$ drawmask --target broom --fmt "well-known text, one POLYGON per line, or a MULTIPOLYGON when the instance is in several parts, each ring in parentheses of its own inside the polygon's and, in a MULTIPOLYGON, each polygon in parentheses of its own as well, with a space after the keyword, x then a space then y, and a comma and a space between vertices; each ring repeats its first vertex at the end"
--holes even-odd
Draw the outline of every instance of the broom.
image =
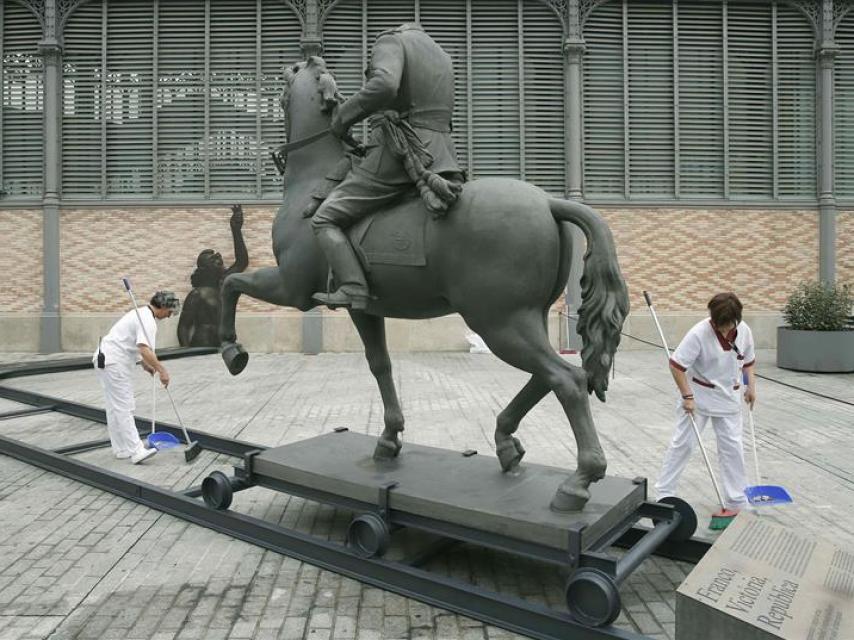
MULTIPOLYGON (((729 525, 737 514, 737 512, 726 508, 720 489, 713 471, 704 445, 698 428, 695 421, 693 414, 689 413, 689 418, 707 469, 719 502, 721 509, 712 514, 709 526, 710 530, 723 530, 729 525)), ((643 295, 651 313, 659 334, 669 363, 671 355, 662 329, 652 304, 651 297, 647 291, 643 291, 643 295)))

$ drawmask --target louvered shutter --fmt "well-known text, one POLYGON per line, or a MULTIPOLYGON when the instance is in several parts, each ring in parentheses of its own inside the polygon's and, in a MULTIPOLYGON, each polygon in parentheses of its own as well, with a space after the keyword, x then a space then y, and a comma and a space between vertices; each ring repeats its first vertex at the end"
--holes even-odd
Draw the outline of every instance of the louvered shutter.
POLYGON ((721 1, 681 0, 678 4, 678 165, 679 196, 686 198, 721 198, 724 194, 724 103, 723 96, 723 25, 722 6, 721 1))
POLYGON ((813 32, 805 16, 797 10, 783 3, 778 3, 777 13, 778 99, 778 149, 777 154, 778 170, 777 182, 779 198, 816 198, 816 81, 815 44, 813 32))
POLYGON ((659 0, 634 0, 627 3, 628 23, 629 151, 629 190, 632 197, 656 196, 661 197, 674 197, 673 35, 672 2, 659 0))
POLYGON ((157 115, 157 189, 160 197, 199 197, 204 194, 205 170, 202 150, 205 128, 205 78, 205 8, 203 3, 196 0, 172 0, 159 3, 158 24, 158 81, 156 105, 157 115))
POLYGON ((107 195, 126 198, 151 197, 152 193, 153 101, 153 3, 142 0, 107 1, 107 64, 106 87, 103 115, 106 119, 107 195))
POLYGON ((261 114, 263 167, 262 184, 263 197, 282 197, 282 179, 275 168, 268 150, 277 147, 285 141, 284 118, 280 104, 280 100, 284 87, 283 73, 285 68, 301 60, 300 42, 301 32, 299 21, 293 11, 280 0, 263 0, 261 27, 261 64, 262 68, 261 91, 261 114))
POLYGON ((772 194, 773 166, 772 75, 772 12, 770 2, 741 0, 737 2, 729 2, 727 11, 729 83, 729 160, 730 196, 736 198, 770 198, 772 194))
POLYGON ((258 158, 261 149, 258 138, 258 109, 256 35, 258 29, 256 3, 236 3, 231 0, 210 0, 209 129, 207 147, 211 197, 230 195, 248 195, 257 193, 258 158))
POLYGON ((103 195, 102 114, 103 105, 101 99, 103 61, 103 41, 102 34, 103 8, 100 2, 80 5, 72 14, 65 28, 63 57, 64 65, 62 115, 62 193, 64 198, 99 198, 103 195))
POLYGON ((835 39, 840 49, 836 59, 834 115, 834 136, 835 194, 841 198, 854 198, 854 12, 850 12, 843 20, 838 27, 835 39))
POLYGON ((565 177, 564 70, 562 50, 563 37, 561 23, 551 9, 541 2, 525 2, 523 6, 524 116, 524 179, 537 185, 555 195, 563 195, 565 191, 565 177))
POLYGON ((520 174, 520 138, 518 6, 516 0, 495 0, 491 2, 473 2, 471 7, 472 131, 472 157, 470 161, 472 177, 503 176, 517 178, 520 174))
POLYGON ((334 72, 338 89, 344 98, 349 98, 357 92, 362 85, 364 77, 365 55, 366 37, 363 37, 363 0, 345 0, 334 7, 324 23, 323 34, 324 45, 323 56, 327 64, 334 72))
POLYGON ((586 50, 583 61, 583 74, 584 192, 587 197, 608 196, 625 196, 625 136, 624 113, 623 12, 622 2, 610 2, 595 8, 585 26, 584 36, 586 50))
POLYGON ((0 10, 2 34, 0 45, 2 55, 2 117, 0 123, 2 150, 0 157, 0 185, 6 193, 6 198, 22 197, 31 198, 41 198, 43 191, 43 110, 44 106, 43 65, 37 44, 41 38, 41 29, 35 16, 27 9, 15 3, 5 2, 0 10))
POLYGON ((458 0, 420 0, 420 21, 424 28, 452 58, 454 67, 455 100, 452 137, 454 141, 460 166, 468 171, 468 106, 467 101, 468 83, 466 47, 466 3, 458 0))

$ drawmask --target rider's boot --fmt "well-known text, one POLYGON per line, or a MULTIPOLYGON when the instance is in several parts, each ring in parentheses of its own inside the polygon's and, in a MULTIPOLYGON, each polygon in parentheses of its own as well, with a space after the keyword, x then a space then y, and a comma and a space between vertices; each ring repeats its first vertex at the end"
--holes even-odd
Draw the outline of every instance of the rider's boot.
POLYGON ((312 298, 332 308, 341 307, 350 307, 355 310, 364 310, 370 298, 367 282, 361 265, 349 240, 340 228, 330 225, 326 225, 314 229, 318 241, 327 258, 339 287, 335 292, 329 293, 320 292, 314 294, 312 298))

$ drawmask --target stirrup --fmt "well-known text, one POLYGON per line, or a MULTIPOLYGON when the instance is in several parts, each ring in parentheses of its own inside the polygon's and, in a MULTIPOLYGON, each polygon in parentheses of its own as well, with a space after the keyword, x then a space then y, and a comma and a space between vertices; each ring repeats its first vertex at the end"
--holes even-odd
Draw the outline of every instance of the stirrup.
POLYGON ((342 307, 352 308, 354 310, 365 310, 371 298, 367 293, 363 294, 350 294, 340 289, 331 293, 326 293, 322 292, 313 294, 312 299, 316 300, 331 309, 342 307))

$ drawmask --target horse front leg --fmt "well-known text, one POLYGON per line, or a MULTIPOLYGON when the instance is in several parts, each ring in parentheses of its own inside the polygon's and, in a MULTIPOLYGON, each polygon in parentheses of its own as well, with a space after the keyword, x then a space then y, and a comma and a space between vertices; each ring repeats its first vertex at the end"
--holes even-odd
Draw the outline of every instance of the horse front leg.
POLYGON ((384 407, 384 430, 377 442, 373 457, 378 460, 395 458, 403 445, 399 435, 404 429, 404 418, 397 395, 392 375, 392 367, 387 348, 384 322, 384 318, 350 310, 350 316, 363 342, 366 357, 371 372, 377 381, 384 407))
POLYGON ((291 306, 290 293, 279 267, 267 267, 251 272, 235 273, 226 277, 222 284, 219 334, 223 359, 230 373, 236 375, 242 372, 248 362, 248 354, 237 341, 235 325, 236 307, 241 293, 260 300, 281 306, 291 306))

